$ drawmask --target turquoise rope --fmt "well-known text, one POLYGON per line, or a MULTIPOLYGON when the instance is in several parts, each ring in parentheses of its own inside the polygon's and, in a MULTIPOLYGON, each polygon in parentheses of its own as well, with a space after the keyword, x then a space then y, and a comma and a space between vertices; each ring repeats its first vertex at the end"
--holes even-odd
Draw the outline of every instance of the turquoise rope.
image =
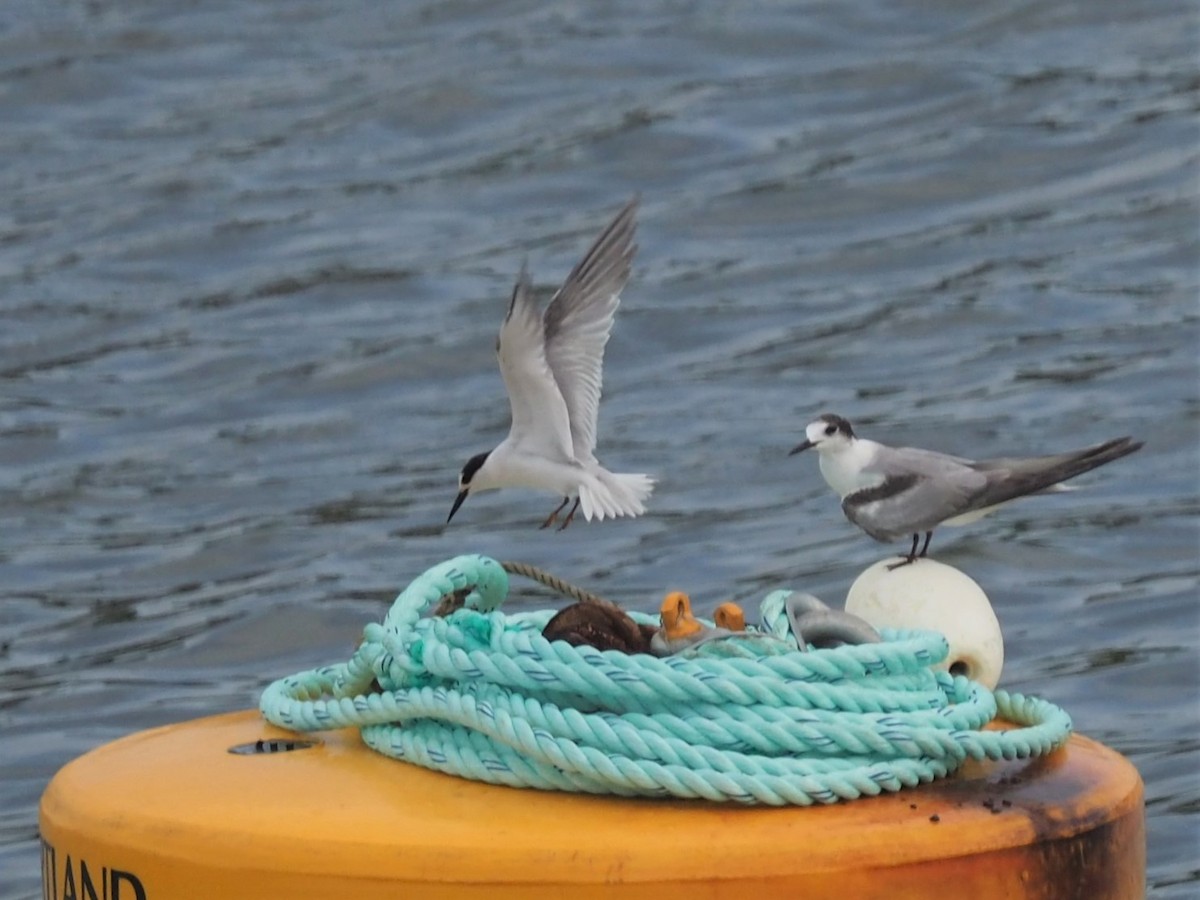
MULTIPOLYGON (((966 759, 1017 759, 1048 753, 1065 743, 1072 729, 1068 714, 1044 700, 1000 691, 930 668, 949 654, 945 638, 933 632, 885 631, 881 643, 754 657, 658 657, 572 646, 540 635, 553 610, 503 614, 498 610, 508 592, 508 575, 497 561, 468 554, 433 567, 401 593, 382 622, 366 626, 362 645, 346 663, 300 673, 270 684, 259 705, 267 721, 299 732, 357 726, 366 745, 387 756, 476 780, 513 786, 627 796, 664 796, 775 805, 829 803, 913 786, 951 774, 966 759), (448 594, 465 595, 462 608, 444 617, 421 617, 448 594), (1006 731, 980 730, 997 716, 1019 726, 1006 731)), ((782 616, 787 591, 775 591, 762 601, 763 630, 794 641, 782 616)), ((638 622, 652 622, 651 616, 631 613, 638 622)))

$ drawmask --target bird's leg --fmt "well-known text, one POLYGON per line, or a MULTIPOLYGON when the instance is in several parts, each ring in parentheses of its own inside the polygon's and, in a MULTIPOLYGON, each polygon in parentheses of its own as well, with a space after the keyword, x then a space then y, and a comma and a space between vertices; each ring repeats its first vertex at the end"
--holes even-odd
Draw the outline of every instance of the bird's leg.
MULTIPOLYGON (((558 530, 559 531, 565 530, 570 525, 577 510, 580 504, 580 500, 577 496, 573 506, 566 518, 558 530)), ((565 506, 566 501, 564 501, 565 506)))
POLYGON ((567 505, 570 501, 571 497, 565 497, 561 504, 555 509, 539 527, 539 529, 545 529, 555 522, 558 515, 567 505))
MULTIPOLYGON (((889 571, 914 563, 917 558, 917 548, 920 537, 920 533, 914 533, 910 553, 901 561, 896 563, 890 564, 886 567, 889 571)), ((931 532, 927 532, 927 536, 931 536, 931 532)), ((926 546, 929 543, 927 538, 926 546)))
MULTIPOLYGON (((926 531, 923 545, 919 555, 920 558, 925 558, 930 542, 932 535, 932 531, 926 531)), ((916 535, 914 535, 914 550, 915 548, 915 539, 916 535)))

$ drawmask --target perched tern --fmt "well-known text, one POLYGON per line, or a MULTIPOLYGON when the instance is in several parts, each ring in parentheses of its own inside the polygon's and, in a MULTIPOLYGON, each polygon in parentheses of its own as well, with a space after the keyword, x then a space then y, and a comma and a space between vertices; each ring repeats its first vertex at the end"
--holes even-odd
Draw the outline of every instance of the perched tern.
POLYGON ((568 276, 540 317, 525 266, 521 268, 497 342, 497 356, 511 406, 510 434, 493 450, 473 456, 462 468, 448 524, 469 494, 506 487, 524 487, 552 492, 564 499, 540 527, 551 526, 568 503, 575 501, 559 530, 567 527, 580 507, 585 519, 641 515, 655 480, 646 474, 615 474, 602 467, 594 455, 598 407, 601 393, 603 355, 622 290, 630 274, 638 197, 627 203, 568 276))
POLYGON ((926 555, 934 527, 941 525, 959 525, 971 522, 1012 500, 1026 495, 1070 490, 1060 483, 1137 450, 1143 445, 1127 436, 1078 450, 1040 457, 970 460, 923 449, 891 447, 856 436, 850 422, 838 415, 826 414, 806 426, 806 439, 790 451, 789 456, 814 447, 818 452, 820 469, 828 485, 842 498, 842 508, 847 518, 876 540, 888 543, 912 535, 912 548, 900 565, 909 564, 926 555), (925 540, 918 555, 917 549, 921 531, 925 540))

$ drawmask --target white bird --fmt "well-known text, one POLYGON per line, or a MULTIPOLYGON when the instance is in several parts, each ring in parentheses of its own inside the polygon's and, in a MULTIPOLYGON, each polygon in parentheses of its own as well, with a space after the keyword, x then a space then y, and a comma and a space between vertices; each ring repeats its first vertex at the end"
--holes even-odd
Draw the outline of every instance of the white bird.
POLYGON ((912 535, 912 548, 900 565, 909 564, 926 555, 934 527, 970 523, 1008 502, 1026 495, 1069 490, 1061 482, 1138 450, 1143 444, 1123 437, 1078 450, 1054 455, 1025 458, 1003 458, 975 461, 923 449, 891 447, 856 436, 850 422, 838 415, 825 414, 806 426, 806 439, 790 451, 789 456, 814 447, 818 452, 820 469, 828 485, 842 498, 842 508, 847 518, 876 540, 887 543, 912 535), (921 531, 925 539, 919 555, 917 549, 921 531))
POLYGON ((585 519, 641 515, 655 480, 646 474, 614 474, 603 467, 594 456, 598 408, 601 393, 603 353, 610 334, 621 291, 628 279, 636 246, 633 242, 638 197, 628 202, 568 276, 540 317, 524 264, 521 269, 497 343, 497 356, 511 406, 510 433, 494 450, 471 457, 462 468, 448 524, 469 494, 506 487, 522 487, 548 491, 565 498, 540 527, 549 527, 571 500, 575 502, 559 530, 567 527, 580 507, 585 519))

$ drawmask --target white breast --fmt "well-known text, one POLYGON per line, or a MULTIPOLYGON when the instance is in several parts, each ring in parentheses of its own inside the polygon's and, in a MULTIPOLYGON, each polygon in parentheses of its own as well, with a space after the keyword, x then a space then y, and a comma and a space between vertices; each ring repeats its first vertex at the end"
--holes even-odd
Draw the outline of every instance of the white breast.
POLYGON ((876 486, 886 480, 882 473, 865 471, 874 458, 877 446, 874 442, 862 439, 858 439, 828 452, 820 453, 819 466, 823 476, 831 488, 842 498, 858 491, 876 486))

